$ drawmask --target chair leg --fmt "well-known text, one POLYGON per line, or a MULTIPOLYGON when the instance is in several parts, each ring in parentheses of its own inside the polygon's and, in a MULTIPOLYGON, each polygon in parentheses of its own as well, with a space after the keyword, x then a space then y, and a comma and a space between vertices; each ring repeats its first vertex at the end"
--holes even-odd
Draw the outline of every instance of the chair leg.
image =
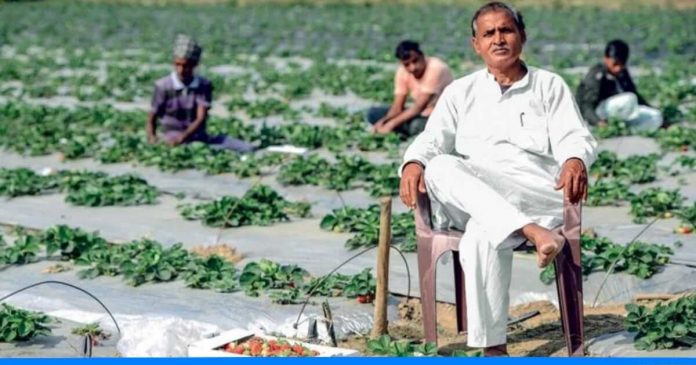
POLYGON ((459 333, 465 332, 467 328, 467 303, 466 303, 464 274, 459 257, 459 252, 455 251, 452 251, 454 268, 455 290, 456 315, 457 321, 457 329, 459 333))
POLYGON ((572 259, 572 254, 570 245, 565 245, 564 250, 555 258, 556 280, 561 317, 561 321, 569 356, 578 357, 584 357, 584 341, 583 336, 584 332, 583 319, 582 271, 581 266, 574 263, 572 259))
POLYGON ((422 318, 426 342, 432 342, 437 343, 437 323, 436 300, 436 263, 437 257, 433 258, 432 236, 430 237, 419 237, 417 242, 419 278, 422 312, 422 318))

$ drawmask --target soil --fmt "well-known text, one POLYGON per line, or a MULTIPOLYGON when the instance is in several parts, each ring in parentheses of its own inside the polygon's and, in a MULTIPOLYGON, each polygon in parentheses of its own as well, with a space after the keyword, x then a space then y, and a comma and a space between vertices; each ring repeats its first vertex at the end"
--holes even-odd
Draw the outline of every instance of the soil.
POLYGON ((213 255, 217 255, 230 262, 231 263, 235 264, 241 261, 245 257, 241 254, 237 253, 236 249, 226 244, 217 244, 219 245, 203 246, 197 246, 192 249, 191 248, 191 252, 198 254, 204 257, 207 257, 213 255))
MULTIPOLYGON (((552 303, 547 301, 538 301, 518 306, 512 307, 509 314, 511 318, 517 318, 529 313, 539 311, 538 315, 509 327, 508 334, 508 351, 510 355, 515 357, 526 356, 543 357, 550 356, 567 356, 560 320, 560 313, 552 303)), ((456 334, 456 325, 455 306, 447 303, 437 303, 439 353, 446 356, 451 355, 456 351, 465 351, 469 354, 474 354, 481 351, 466 346, 466 334, 456 334)), ((623 318, 626 313, 624 304, 594 307, 585 307, 585 340, 604 334, 623 330, 623 318)), ((389 334, 394 339, 407 339, 419 342, 423 340, 422 317, 419 299, 404 299, 399 306, 399 315, 400 319, 389 324, 389 334)), ((353 336, 342 342, 338 346, 356 349, 365 354, 370 355, 367 345, 368 336, 353 336)))

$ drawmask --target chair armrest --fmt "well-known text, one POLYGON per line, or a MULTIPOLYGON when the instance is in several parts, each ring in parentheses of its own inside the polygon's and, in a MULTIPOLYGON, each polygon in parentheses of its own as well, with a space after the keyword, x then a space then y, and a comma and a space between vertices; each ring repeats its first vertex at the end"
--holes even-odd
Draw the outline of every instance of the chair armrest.
POLYGON ((419 234, 432 234, 431 210, 429 197, 428 197, 427 193, 422 193, 417 190, 416 207, 414 211, 416 230, 419 234))

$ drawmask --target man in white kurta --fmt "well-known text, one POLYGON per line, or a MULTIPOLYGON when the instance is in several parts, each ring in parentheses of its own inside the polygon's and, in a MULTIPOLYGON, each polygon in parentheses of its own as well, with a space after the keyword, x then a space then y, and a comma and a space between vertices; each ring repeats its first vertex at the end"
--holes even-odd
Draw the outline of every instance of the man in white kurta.
MULTIPOLYGON (((594 161, 596 142, 585 124, 569 88, 560 76, 550 72, 527 66, 518 59, 524 40, 524 26, 518 13, 506 5, 492 6, 476 13, 473 22, 481 29, 494 32, 491 46, 484 40, 473 46, 484 59, 488 67, 456 80, 444 90, 424 130, 407 149, 401 169, 402 177, 401 197, 407 205, 414 207, 414 185, 426 186, 435 212, 446 216, 450 224, 465 231, 460 244, 460 256, 465 272, 469 346, 489 348, 502 347, 501 352, 506 354, 506 329, 513 248, 528 239, 538 246, 540 266, 546 266, 562 247, 563 237, 554 237, 549 229, 562 223, 564 191, 576 201, 586 194, 586 167, 594 161), (517 52, 509 27, 515 27, 520 43, 517 52), (509 57, 518 62, 506 62, 509 57)), ((434 217, 437 223, 442 217, 434 217)))

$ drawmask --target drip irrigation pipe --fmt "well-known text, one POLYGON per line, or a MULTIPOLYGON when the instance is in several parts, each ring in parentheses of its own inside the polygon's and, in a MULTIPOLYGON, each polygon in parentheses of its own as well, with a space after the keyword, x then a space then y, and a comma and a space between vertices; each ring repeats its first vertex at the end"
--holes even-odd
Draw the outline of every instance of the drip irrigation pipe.
MULTIPOLYGON (((329 276, 337 271, 346 264, 356 258, 378 247, 375 245, 357 253, 341 263, 332 270, 327 274, 323 276, 321 280, 316 283, 309 291, 306 298, 303 303, 299 313, 295 322, 293 325, 293 329, 297 329, 300 322, 300 319, 306 308, 315 291, 329 276)), ((407 298, 410 298, 411 290, 411 278, 409 266, 405 256, 401 250, 390 244, 390 248, 395 250, 399 253, 402 258, 406 268, 408 281, 407 290, 407 298)))
POLYGON ((115 318, 109 309, 104 305, 102 301, 88 291, 77 286, 69 283, 55 280, 49 280, 32 284, 17 290, 0 298, 0 302, 1 302, 9 298, 26 290, 39 286, 47 284, 54 284, 63 285, 75 289, 84 293, 99 303, 102 308, 106 311, 112 320, 116 327, 119 337, 121 334, 121 330, 119 325, 115 318))

